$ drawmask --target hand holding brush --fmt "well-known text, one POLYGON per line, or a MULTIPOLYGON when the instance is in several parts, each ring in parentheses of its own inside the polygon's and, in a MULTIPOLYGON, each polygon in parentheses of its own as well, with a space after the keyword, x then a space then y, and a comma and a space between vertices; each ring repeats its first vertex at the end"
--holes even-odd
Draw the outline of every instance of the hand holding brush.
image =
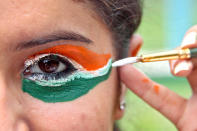
MULTIPOLYGON (((162 60, 170 60, 170 65, 172 73, 176 76, 183 76, 187 78, 192 90, 192 94, 190 98, 187 99, 175 93, 166 87, 159 84, 151 80, 146 76, 130 64, 129 65, 125 65, 124 61, 119 63, 124 63, 125 66, 120 67, 119 68, 120 77, 123 83, 133 92, 141 98, 151 106, 161 113, 172 122, 176 126, 178 130, 183 131, 193 131, 197 130, 197 123, 196 125, 197 117, 197 61, 196 56, 197 48, 196 50, 197 44, 196 40, 197 32, 197 26, 195 26, 189 30, 186 35, 180 48, 176 50, 171 51, 157 54, 146 55, 134 58, 134 62, 146 62, 162 60)), ((127 63, 133 63, 132 61, 127 63)), ((112 64, 115 65, 117 64, 112 64)), ((178 87, 181 88, 183 87, 178 87)))

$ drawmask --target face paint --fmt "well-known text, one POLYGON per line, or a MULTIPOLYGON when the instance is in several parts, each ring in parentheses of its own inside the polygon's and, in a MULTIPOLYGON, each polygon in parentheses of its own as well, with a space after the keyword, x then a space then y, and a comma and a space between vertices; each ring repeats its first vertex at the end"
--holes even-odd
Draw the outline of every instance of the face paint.
POLYGON ((107 54, 98 54, 80 46, 68 45, 59 45, 39 52, 29 58, 25 63, 25 69, 23 73, 22 88, 24 92, 26 92, 32 96, 41 100, 49 103, 70 101, 80 97, 81 96, 86 94, 91 89, 101 82, 108 79, 111 71, 111 63, 112 65, 111 55, 107 54))
POLYGON ((149 81, 149 79, 145 78, 141 81, 144 83, 148 83, 149 81))
POLYGON ((159 94, 159 88, 161 88, 157 85, 154 85, 154 92, 157 94, 159 94))

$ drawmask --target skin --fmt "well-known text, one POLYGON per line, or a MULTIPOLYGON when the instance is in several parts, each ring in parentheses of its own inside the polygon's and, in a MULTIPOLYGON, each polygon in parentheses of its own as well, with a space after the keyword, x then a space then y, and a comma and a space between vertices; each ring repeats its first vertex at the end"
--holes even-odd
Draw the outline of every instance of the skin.
POLYGON ((18 0, 16 1, 10 0, 0 1, 0 7, 1 11, 0 16, 0 63, 0 126, 1 124, 0 130, 13 131, 27 131, 31 130, 38 131, 72 131, 111 131, 115 120, 120 118, 124 112, 119 109, 120 98, 122 98, 119 89, 120 91, 116 70, 113 69, 109 79, 106 81, 99 84, 87 94, 73 101, 60 103, 46 103, 32 97, 28 94, 23 92, 21 88, 21 72, 24 67, 24 61, 30 56, 41 50, 63 43, 67 43, 75 45, 81 45, 95 52, 115 55, 112 45, 112 39, 109 30, 99 17, 91 10, 90 5, 83 3, 70 0, 18 0), (58 41, 50 42, 46 44, 21 50, 15 50, 17 45, 22 42, 39 38, 59 30, 76 32, 81 34, 92 40, 92 44, 87 44, 83 42, 62 40, 58 41))
MULTIPOLYGON (((196 131, 197 129, 197 123, 196 125, 197 117, 197 80, 196 82, 197 74, 197 70, 196 66, 197 60, 195 59, 191 59, 186 61, 189 68, 187 69, 182 70, 177 73, 175 71, 176 68, 179 63, 183 62, 183 60, 176 60, 170 61, 170 66, 172 74, 179 77, 186 77, 190 85, 190 87, 192 91, 192 96, 188 99, 186 99, 173 92, 166 87, 163 86, 151 80, 146 76, 131 65, 127 65, 119 69, 120 73, 120 77, 127 87, 142 99, 162 114, 168 119, 176 126, 179 131, 196 131)), ((131 52, 137 47, 143 43, 142 39, 139 35, 135 35, 131 41, 131 52)), ((195 43, 186 43, 188 44, 177 48, 193 47, 197 47, 197 42, 193 42, 195 43)), ((197 26, 195 26, 190 29, 189 29, 184 38, 185 39, 189 33, 193 32, 197 32, 197 26)))
MULTIPOLYGON (((29 1, 21 0, 16 1, 10 0, 0 1, 0 7, 1 11, 0 16, 0 64, 0 120, 1 130, 11 131, 15 130, 20 131, 36 130, 41 131, 60 131, 64 130, 81 131, 112 131, 112 127, 115 120, 121 117, 123 113, 119 108, 120 98, 122 98, 122 94, 117 93, 124 88, 118 88, 117 72, 113 69, 112 73, 109 79, 95 87, 92 91, 76 100, 70 102, 60 103, 45 103, 28 95, 21 90, 21 79, 20 75, 25 60, 31 55, 39 51, 61 43, 78 44, 82 45, 98 53, 109 53, 115 56, 112 45, 111 46, 112 40, 109 30, 99 17, 91 10, 90 5, 72 1, 70 0, 27 0, 29 1), (47 43, 47 45, 42 45, 38 47, 34 47, 23 50, 15 50, 15 47, 22 42, 38 38, 59 30, 64 30, 77 32, 93 40, 93 44, 86 44, 82 42, 72 41, 58 41, 47 43)), ((174 123, 180 131, 193 131, 197 130, 196 120, 197 118, 197 113, 196 70, 196 64, 195 60, 189 60, 192 64, 189 69, 174 75, 179 76, 183 76, 187 77, 192 89, 193 93, 189 99, 185 99, 172 92, 167 88, 152 81, 136 69, 130 64, 119 69, 121 79, 127 86, 132 91, 174 123), (155 85, 158 86, 155 92, 155 85), (146 79, 146 83, 142 81, 146 79)), ((137 49, 142 42, 142 39, 138 36, 133 36, 131 40, 131 52, 137 49)), ((173 73, 177 64, 179 61, 171 61, 171 69, 173 73)), ((189 30, 197 32, 197 28, 196 26, 189 30)), ((197 43, 192 43, 187 46, 196 46, 197 43)))

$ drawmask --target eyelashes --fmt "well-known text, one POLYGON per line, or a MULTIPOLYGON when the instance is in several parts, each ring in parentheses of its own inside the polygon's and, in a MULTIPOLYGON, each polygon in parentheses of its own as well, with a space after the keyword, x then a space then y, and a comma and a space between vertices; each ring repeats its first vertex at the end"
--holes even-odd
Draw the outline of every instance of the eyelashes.
POLYGON ((32 59, 28 59, 25 63, 25 68, 22 74, 24 79, 25 78, 34 81, 42 83, 46 83, 44 85, 50 81, 50 85, 53 85, 59 81, 61 81, 63 78, 64 80, 67 78, 77 71, 81 70, 82 67, 78 64, 76 62, 72 61, 64 56, 63 56, 56 54, 41 54, 43 55, 39 55, 32 59))

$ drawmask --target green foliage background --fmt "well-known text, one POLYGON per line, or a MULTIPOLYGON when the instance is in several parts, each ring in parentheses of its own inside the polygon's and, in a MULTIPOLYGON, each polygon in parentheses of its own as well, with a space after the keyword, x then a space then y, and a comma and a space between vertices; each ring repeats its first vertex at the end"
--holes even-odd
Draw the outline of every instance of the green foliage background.
MULTIPOLYGON (((126 100, 127 104, 126 111, 124 116, 118 123, 121 128, 122 131, 177 131, 173 124, 172 124, 165 118, 160 114, 140 99, 134 94, 132 92, 128 91, 126 96, 126 100)), ((143 18, 142 23, 137 33, 138 33, 142 36, 144 40, 144 44, 141 53, 148 51, 152 51, 152 52, 164 49, 166 48, 166 46, 164 42, 165 40, 165 35, 166 33, 164 29, 165 29, 164 22, 165 22, 164 18, 164 14, 165 8, 163 5, 164 0, 144 0, 144 14, 143 18)), ((164 85, 175 92, 186 98, 189 98, 191 94, 187 80, 184 78, 178 78, 173 76, 159 77, 160 78, 149 76, 150 77, 157 82, 164 85)), ((195 6, 197 3, 195 0, 194 3, 191 8, 191 10, 195 12, 195 6)), ((193 24, 197 23, 197 19, 195 19, 196 16, 194 15, 193 21, 192 25, 193 24)))

